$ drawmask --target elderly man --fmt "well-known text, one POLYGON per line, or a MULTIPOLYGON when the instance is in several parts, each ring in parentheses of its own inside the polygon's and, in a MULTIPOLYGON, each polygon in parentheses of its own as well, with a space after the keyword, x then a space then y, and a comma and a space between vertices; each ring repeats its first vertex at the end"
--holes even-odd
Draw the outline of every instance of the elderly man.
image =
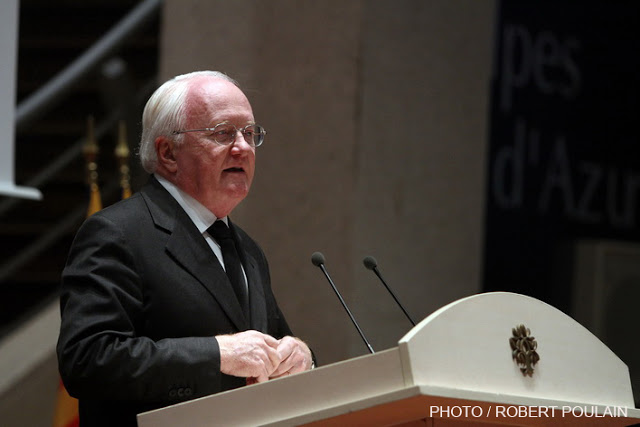
POLYGON ((179 76, 163 84, 150 98, 144 110, 140 156, 144 169, 153 175, 139 193, 90 217, 77 232, 63 275, 61 295, 62 324, 58 344, 59 370, 69 393, 78 398, 82 426, 104 425, 113 426, 134 425, 137 413, 201 396, 306 370, 312 366, 312 354, 305 343, 293 337, 272 293, 268 265, 262 250, 243 230, 229 220, 229 214, 247 195, 254 175, 255 149, 263 142, 266 131, 255 123, 250 103, 234 81, 222 73, 206 71, 179 76))

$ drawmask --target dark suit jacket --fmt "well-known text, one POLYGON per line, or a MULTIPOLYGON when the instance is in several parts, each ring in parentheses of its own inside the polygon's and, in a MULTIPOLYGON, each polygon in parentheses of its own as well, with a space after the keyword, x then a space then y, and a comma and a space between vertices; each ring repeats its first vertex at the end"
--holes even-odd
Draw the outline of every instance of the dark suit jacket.
POLYGON ((243 315, 227 276, 201 234, 184 211, 153 176, 140 192, 95 214, 85 221, 74 240, 62 278, 61 301, 62 323, 57 349, 60 373, 69 393, 80 400, 81 426, 103 425, 116 426, 135 425, 135 413, 241 386, 246 380, 221 374, 219 347, 213 336, 254 329, 278 338, 292 334, 272 294, 267 260, 259 246, 238 226, 230 225, 239 243, 249 290, 250 316, 243 315))

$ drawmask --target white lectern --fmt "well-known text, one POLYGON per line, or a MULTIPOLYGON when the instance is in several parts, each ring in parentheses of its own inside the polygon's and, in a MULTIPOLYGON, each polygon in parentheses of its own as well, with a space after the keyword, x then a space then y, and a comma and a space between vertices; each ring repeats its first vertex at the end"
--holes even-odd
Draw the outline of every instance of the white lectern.
POLYGON ((292 426, 303 425, 326 426, 503 426, 629 426, 640 422, 640 410, 635 410, 628 367, 588 330, 558 310, 536 299, 512 293, 497 292, 477 295, 454 302, 438 310, 421 322, 399 341, 398 347, 318 368, 311 371, 198 399, 138 415, 139 427, 199 426, 292 426))

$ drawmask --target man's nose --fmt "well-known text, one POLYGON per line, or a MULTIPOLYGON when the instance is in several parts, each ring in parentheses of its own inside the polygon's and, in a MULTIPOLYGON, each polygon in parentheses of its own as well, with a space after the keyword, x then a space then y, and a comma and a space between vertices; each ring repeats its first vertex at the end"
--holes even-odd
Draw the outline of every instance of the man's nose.
POLYGON ((236 130, 233 141, 231 145, 231 150, 234 151, 234 150, 241 151, 251 150, 255 147, 245 139, 244 135, 241 130, 236 130))

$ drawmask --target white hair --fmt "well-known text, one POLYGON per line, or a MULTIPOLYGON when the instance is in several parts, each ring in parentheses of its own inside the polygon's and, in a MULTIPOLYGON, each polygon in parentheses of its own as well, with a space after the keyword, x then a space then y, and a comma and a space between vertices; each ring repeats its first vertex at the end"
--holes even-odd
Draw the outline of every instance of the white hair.
POLYGON ((186 118, 185 110, 186 98, 191 82, 194 78, 205 76, 220 78, 230 82, 239 87, 236 81, 222 72, 214 71, 198 71, 179 75, 165 82, 151 95, 144 108, 142 119, 142 134, 138 152, 141 163, 146 172, 151 173, 155 172, 157 165, 157 156, 155 141, 159 136, 170 136, 179 144, 182 140, 182 134, 172 135, 173 131, 181 129, 185 126, 186 118))

